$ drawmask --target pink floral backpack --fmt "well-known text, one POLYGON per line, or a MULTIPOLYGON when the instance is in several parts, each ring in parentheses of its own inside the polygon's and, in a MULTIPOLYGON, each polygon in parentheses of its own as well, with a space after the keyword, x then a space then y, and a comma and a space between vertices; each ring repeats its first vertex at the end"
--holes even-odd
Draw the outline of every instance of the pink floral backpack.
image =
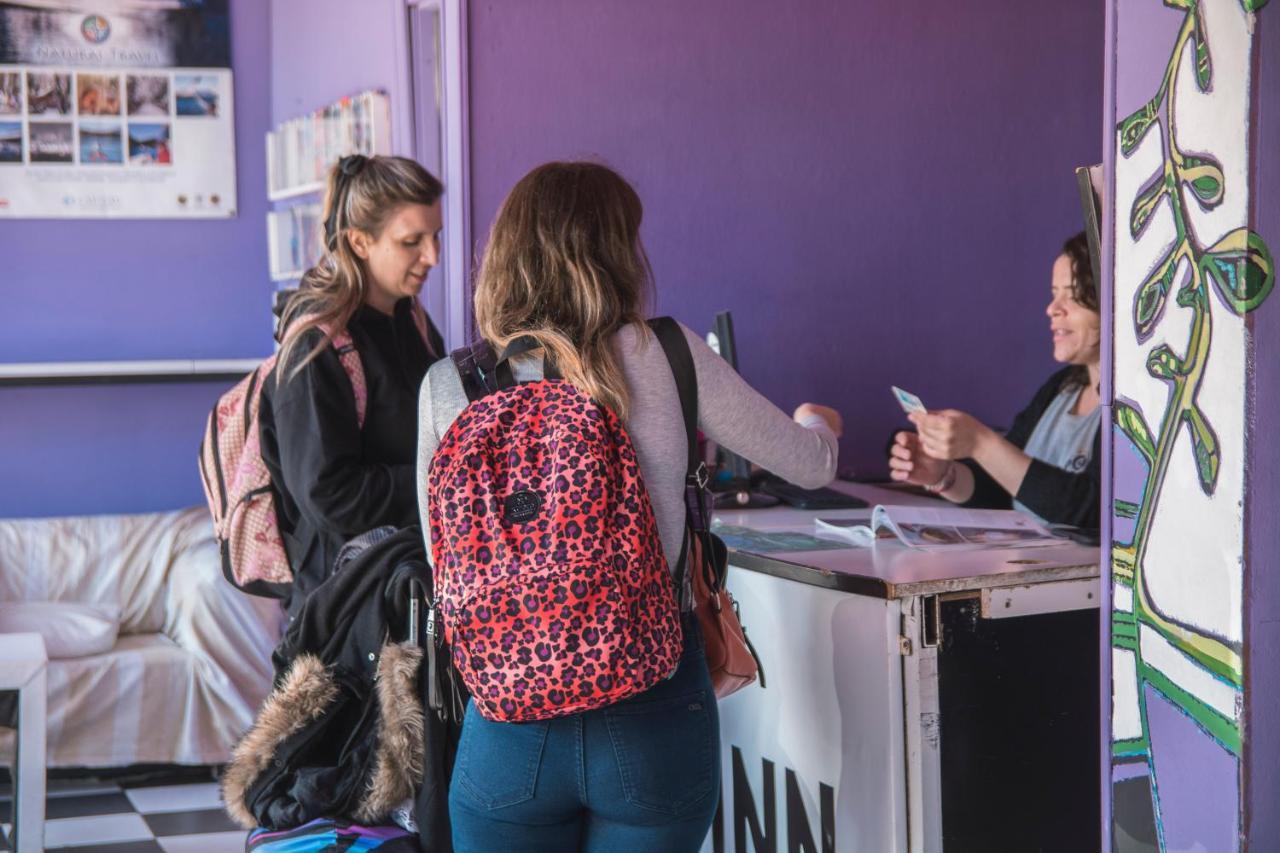
MULTIPOLYGON (((199 452, 200 474, 220 550, 224 577, 234 586, 249 594, 274 598, 286 598, 292 586, 293 574, 278 526, 275 491, 260 449, 259 411, 262 388, 276 365, 278 355, 272 355, 220 398, 210 414, 199 452)), ((344 330, 330 337, 354 392, 357 422, 363 428, 367 406, 367 387, 361 359, 349 334, 344 330)), ((412 312, 415 324, 430 348, 427 317, 415 300, 412 312)))

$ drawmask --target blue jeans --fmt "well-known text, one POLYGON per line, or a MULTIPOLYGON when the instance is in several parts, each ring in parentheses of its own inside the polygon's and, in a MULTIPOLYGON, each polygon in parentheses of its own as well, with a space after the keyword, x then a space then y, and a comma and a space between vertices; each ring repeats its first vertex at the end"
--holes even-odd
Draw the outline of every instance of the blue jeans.
POLYGON ((488 722, 468 705, 450 788, 449 805, 455 853, 564 853, 571 850, 586 853, 675 853, 698 850, 708 834, 719 799, 720 755, 718 711, 696 622, 685 617, 685 650, 675 674, 643 693, 606 708, 533 723, 488 722))

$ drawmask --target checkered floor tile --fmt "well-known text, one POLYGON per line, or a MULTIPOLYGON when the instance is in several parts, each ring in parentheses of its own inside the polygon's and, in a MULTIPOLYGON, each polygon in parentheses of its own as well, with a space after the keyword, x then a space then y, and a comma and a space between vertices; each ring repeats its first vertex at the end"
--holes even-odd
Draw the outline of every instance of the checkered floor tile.
MULTIPOLYGON (((176 784, 147 784, 63 781, 54 780, 49 783, 45 831, 45 850, 67 850, 84 853, 240 853, 244 850, 246 833, 233 825, 223 809, 216 782, 176 784)), ((0 791, 0 850, 9 850, 4 841, 10 830, 12 800, 8 790, 0 791)))

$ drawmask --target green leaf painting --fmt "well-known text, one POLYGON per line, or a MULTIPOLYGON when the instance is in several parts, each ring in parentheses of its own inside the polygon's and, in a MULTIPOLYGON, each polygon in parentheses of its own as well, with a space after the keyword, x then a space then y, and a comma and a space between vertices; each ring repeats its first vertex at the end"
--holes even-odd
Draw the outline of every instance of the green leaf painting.
POLYGON ((1195 32, 1194 38, 1195 54, 1195 67, 1197 84, 1200 91, 1205 92, 1209 91, 1212 81, 1212 65, 1204 23, 1202 10, 1196 9, 1193 13, 1195 32))
POLYGON ((1114 513, 1118 518, 1129 519, 1136 518, 1139 509, 1139 505, 1133 502, 1118 500, 1113 501, 1113 509, 1114 513))
POLYGON ((1130 216, 1130 233, 1135 239, 1142 233, 1159 203, 1164 197, 1168 189, 1164 174, 1160 173, 1140 192, 1134 202, 1130 216))
POLYGON ((1116 423, 1124 434, 1130 439, 1149 463, 1155 456, 1155 445, 1148 427, 1141 413, 1130 404, 1118 401, 1114 405, 1114 415, 1116 423))
POLYGON ((1218 206, 1225 195, 1225 180, 1220 164, 1211 157, 1204 156, 1198 157, 1189 156, 1184 159, 1184 164, 1180 172, 1181 179, 1190 189, 1203 209, 1208 210, 1218 206))
POLYGON ((1184 418, 1191 436, 1201 487, 1205 494, 1212 494, 1216 484, 1220 462, 1217 438, 1213 430, 1208 424, 1198 406, 1194 405, 1185 411, 1184 418))
POLYGON ((1145 341, 1161 318, 1168 293, 1171 288, 1177 267, 1175 255, 1171 251, 1144 283, 1140 285, 1135 296, 1134 311, 1134 320, 1139 342, 1145 341))
POLYGON ((1120 134, 1122 149, 1122 153, 1126 156, 1130 154, 1142 140, 1149 129, 1157 123, 1158 111, 1158 100, 1152 100, 1122 122, 1120 126, 1120 134))
POLYGON ((1272 255, 1260 237, 1249 229, 1241 228, 1230 232, 1206 251, 1201 260, 1202 271, 1213 283, 1220 297, 1235 313, 1242 314, 1253 310, 1269 295, 1275 284, 1275 271, 1272 255))
POLYGON ((1167 380, 1174 380, 1180 374, 1180 366, 1178 360, 1170 348, 1163 344, 1152 350, 1147 359, 1147 370, 1154 377, 1167 380))
MULTIPOLYGON (((1179 72, 1190 54, 1196 90, 1212 94, 1215 86, 1242 85, 1215 66, 1203 0, 1162 0, 1165 7, 1181 14, 1182 22, 1156 91, 1148 102, 1116 125, 1116 144, 1125 159, 1157 128, 1162 164, 1128 202, 1129 234, 1135 241, 1148 232, 1154 219, 1167 217, 1160 230, 1174 237, 1134 291, 1131 332, 1139 345, 1151 340, 1165 321, 1170 293, 1176 289, 1177 320, 1165 326, 1165 339, 1146 353, 1146 373, 1164 382, 1168 392, 1163 412, 1149 425, 1137 407, 1118 398, 1113 408, 1114 425, 1147 462, 1140 490, 1135 483, 1125 486, 1129 500, 1113 499, 1114 517, 1133 523, 1130 542, 1112 544, 1111 577, 1133 589, 1132 609, 1112 611, 1112 647, 1134 656, 1141 735, 1112 745, 1114 756, 1149 756, 1150 740, 1145 705, 1148 686, 1173 703, 1230 754, 1241 755, 1241 725, 1166 678, 1145 657, 1138 624, 1153 631, 1211 676, 1234 686, 1244 683, 1240 649, 1194 625, 1172 622, 1149 599, 1146 561, 1155 519, 1170 470, 1193 466, 1200 491, 1210 497, 1217 491, 1223 455, 1217 431, 1199 403, 1212 357, 1215 311, 1225 319, 1259 309, 1275 287, 1274 257, 1262 239, 1246 227, 1235 228, 1206 248, 1189 211, 1219 209, 1229 191, 1226 168, 1211 152, 1199 149, 1219 131, 1199 127, 1192 155, 1179 146, 1178 102, 1179 72), (1185 424, 1192 459, 1180 458, 1187 448, 1178 439, 1185 424)), ((1267 0, 1239 0, 1246 14, 1258 11, 1267 0)), ((1152 769, 1155 814, 1160 815, 1159 784, 1152 769)), ((1123 380, 1117 376, 1117 391, 1123 391, 1123 380)), ((1117 216, 1125 210, 1118 199, 1117 216)))

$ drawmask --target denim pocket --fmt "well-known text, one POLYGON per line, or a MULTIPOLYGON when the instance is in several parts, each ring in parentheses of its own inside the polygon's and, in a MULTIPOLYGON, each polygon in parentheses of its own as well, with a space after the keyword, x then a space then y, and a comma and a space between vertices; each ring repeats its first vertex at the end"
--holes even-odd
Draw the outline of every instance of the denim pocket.
POLYGON ((718 756, 718 718, 713 694, 700 690, 666 698, 623 702, 604 711, 621 775, 624 796, 632 805, 671 815, 681 815, 694 810, 715 791, 718 756))
POLYGON ((526 801, 534 795, 548 729, 547 721, 520 723, 495 722, 484 719, 469 703, 458 748, 454 779, 476 805, 488 809, 498 809, 526 801))

